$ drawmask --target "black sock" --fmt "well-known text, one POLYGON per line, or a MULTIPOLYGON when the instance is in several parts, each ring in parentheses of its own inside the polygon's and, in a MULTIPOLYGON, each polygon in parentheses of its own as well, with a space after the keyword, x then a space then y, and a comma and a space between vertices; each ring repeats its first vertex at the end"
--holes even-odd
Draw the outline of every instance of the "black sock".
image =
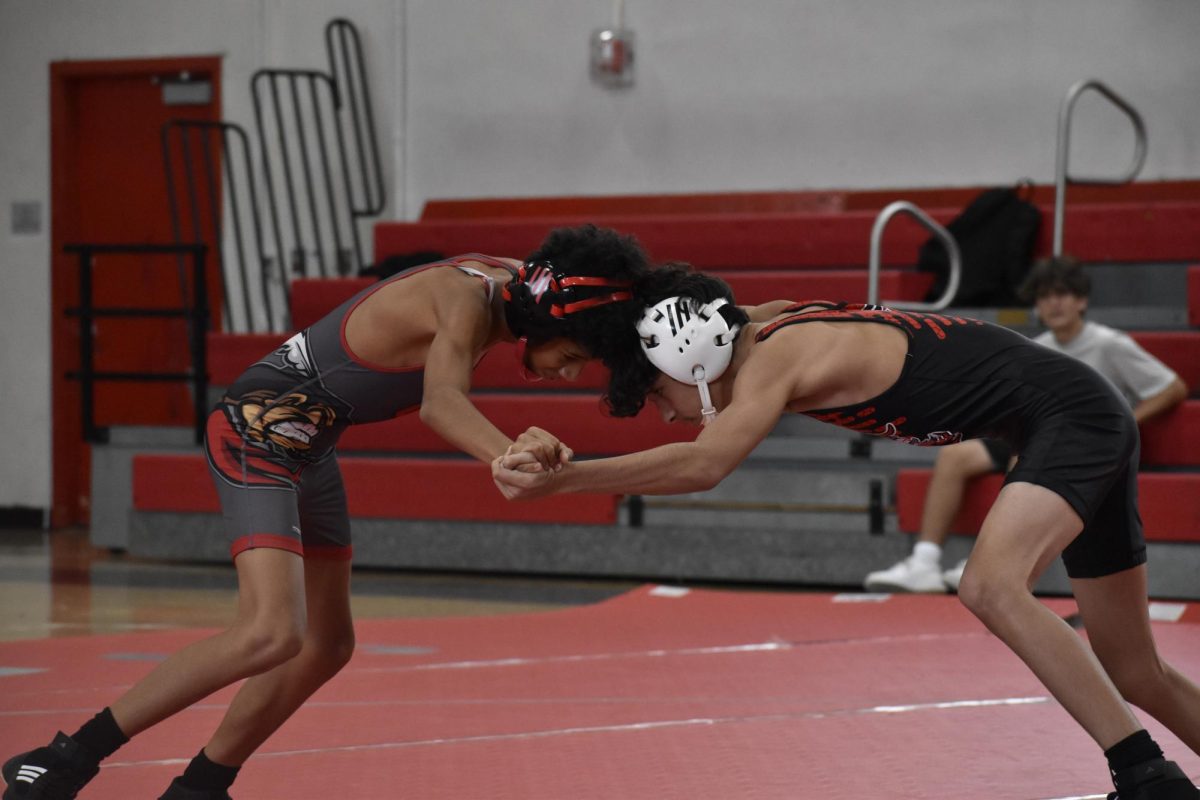
POLYGON ((1146 761, 1164 757, 1161 749, 1146 730, 1139 730, 1119 742, 1104 752, 1111 770, 1114 774, 1135 765, 1146 761))
POLYGON ((128 737, 122 732, 112 715, 111 710, 107 707, 83 725, 71 738, 84 749, 95 757, 98 761, 108 757, 123 745, 129 741, 128 737))
POLYGON ((234 767, 222 765, 211 761, 202 749, 196 757, 190 762, 179 781, 191 788, 208 791, 226 791, 231 786, 240 770, 240 766, 234 767))

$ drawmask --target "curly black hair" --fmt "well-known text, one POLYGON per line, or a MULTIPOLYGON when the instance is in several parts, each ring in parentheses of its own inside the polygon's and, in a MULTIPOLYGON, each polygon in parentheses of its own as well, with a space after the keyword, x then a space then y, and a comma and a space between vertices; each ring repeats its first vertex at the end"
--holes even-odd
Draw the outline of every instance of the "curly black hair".
MULTIPOLYGON (((526 263, 549 263, 556 273, 566 276, 584 276, 611 279, 615 284, 635 282, 651 268, 647 256, 635 238, 591 224, 553 229, 538 248, 526 258, 526 263)), ((553 318, 526 296, 524 301, 510 303, 506 309, 510 329, 534 346, 562 336, 582 345, 590 355, 607 363, 611 352, 628 349, 618 341, 632 337, 636 343, 636 332, 629 321, 635 318, 631 301, 612 302, 581 310, 561 318, 553 318)), ((614 293, 613 287, 577 287, 582 298, 614 293)))
POLYGON ((690 298, 699 306, 722 298, 731 303, 725 316, 732 322, 743 326, 750 321, 745 312, 736 306, 732 290, 722 279, 694 271, 690 265, 682 263, 670 263, 646 273, 634 283, 633 317, 628 324, 633 335, 619 339, 620 350, 612 352, 605 362, 611 373, 604 401, 609 413, 618 417, 635 416, 644 407, 646 397, 660 373, 645 355, 635 327, 645 310, 668 298, 678 296, 690 298))

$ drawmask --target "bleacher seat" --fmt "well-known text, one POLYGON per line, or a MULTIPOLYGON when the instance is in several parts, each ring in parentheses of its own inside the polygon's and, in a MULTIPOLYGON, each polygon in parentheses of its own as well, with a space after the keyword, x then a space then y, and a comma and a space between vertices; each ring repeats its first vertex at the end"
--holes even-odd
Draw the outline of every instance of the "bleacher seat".
MULTIPOLYGON (((779 299, 802 300, 814 299, 853 300, 867 297, 868 277, 864 269, 846 270, 779 270, 725 271, 713 270, 708 273, 727 281, 740 305, 755 305, 779 299)), ((880 298, 890 300, 921 300, 932 285, 934 275, 913 270, 884 269, 880 271, 879 282, 880 298)))
MULTIPOLYGON (((683 260, 705 270, 822 269, 865 266, 875 213, 862 211, 825 214, 699 214, 683 216, 620 216, 447 220, 378 223, 375 228, 375 257, 430 250, 450 254, 475 252, 522 257, 536 248, 550 228, 589 221, 635 235, 655 261, 683 260)), ((1200 202, 1175 202, 1154 204, 1100 204, 1067 208, 1065 225, 1070 234, 1072 254, 1084 262, 1143 263, 1193 260, 1200 251, 1200 202)), ((907 267, 915 263, 917 249, 929 236, 918 224, 902 217, 887 229, 883 250, 882 266, 907 267)), ((1041 206, 1044 220, 1036 250, 1039 255, 1049 254, 1052 241, 1052 206, 1041 206)), ((954 217, 955 209, 931 210, 931 216, 944 224, 954 217)))
MULTIPOLYGON (((864 270, 778 270, 713 270, 712 274, 728 282, 740 304, 752 305, 778 299, 846 299, 865 298, 867 291, 867 276, 864 270)), ((345 300, 372 283, 370 279, 347 278, 343 279, 305 279, 294 282, 292 290, 292 321, 296 330, 309 326, 345 300)), ((914 300, 922 298, 932 284, 933 275, 912 270, 881 269, 880 286, 881 298, 914 300)))
MULTIPOLYGON (((531 384, 522 377, 517 363, 515 347, 507 342, 495 345, 475 369, 472 384, 475 389, 501 389, 541 391, 547 389, 603 389, 607 381, 607 370, 597 363, 589 364, 574 383, 548 382, 544 384, 531 384)), ((209 333, 207 345, 210 383, 219 386, 228 386, 248 366, 277 347, 290 334, 239 334, 209 333)), ((1194 394, 1200 394, 1200 331, 1140 331, 1130 333, 1138 343, 1177 372, 1194 394)), ((794 299, 784 295, 777 297, 766 293, 790 288, 785 284, 772 287, 757 287, 747 293, 749 304, 764 302, 769 299, 794 299)), ((304 282, 297 282, 297 289, 304 282)))
MULTIPOLYGON (((587 217, 625 215, 688 215, 700 213, 824 213, 844 211, 877 211, 897 200, 907 200, 924 209, 962 209, 985 187, 921 187, 885 189, 829 190, 580 196, 550 196, 507 198, 431 199, 426 202, 421 212, 421 220, 445 220, 449 219, 587 217)), ((1193 180, 1144 181, 1116 186, 1080 184, 1071 188, 1070 206, 1119 203, 1134 204, 1195 201, 1200 194, 1200 184, 1193 180)), ((1049 206, 1055 202, 1056 186, 1051 183, 1029 186, 1029 200, 1038 205, 1049 206)))
MULTIPOLYGON (((529 390, 535 392, 558 389, 585 390, 601 390, 607 385, 608 371, 596 361, 587 364, 576 380, 570 383, 553 381, 531 383, 523 377, 517 358, 517 352, 514 344, 503 342, 494 346, 475 368, 472 378, 472 389, 495 390, 529 390)), ((228 386, 250 365, 279 346, 291 334, 238 334, 210 333, 208 337, 209 365, 209 381, 214 386, 228 386)))
POLYGON ((846 204, 846 193, 835 191, 801 191, 797 192, 733 192, 692 194, 576 196, 572 197, 484 198, 455 200, 433 199, 425 203, 421 215, 422 221, 497 218, 501 219, 630 215, 683 215, 725 213, 825 213, 843 211, 846 204))
POLYGON ((1200 395, 1200 331, 1136 331, 1129 334, 1147 351, 1173 369, 1186 384, 1193 395, 1200 395))
MULTIPOLYGON (((1139 504, 1147 542, 1200 542, 1200 473, 1153 473, 1141 472, 1138 480, 1139 504)), ((1002 485, 1004 476, 993 474, 973 480, 969 485, 960 510, 951 527, 953 533, 976 536, 1002 485)), ((906 469, 898 472, 896 484, 896 503, 899 529, 908 532, 918 532, 925 498, 932 471, 927 469, 906 469)))
POLYGON ((293 281, 291 291, 290 304, 293 329, 301 330, 311 325, 358 292, 376 282, 375 278, 308 278, 293 281))
MULTIPOLYGON (((614 524, 618 498, 610 494, 564 495, 517 503, 506 501, 495 488, 488 465, 468 459, 434 459, 345 457, 339 459, 347 494, 348 505, 351 517, 505 521, 570 524, 614 524)), ((180 455, 140 454, 133 458, 133 510, 182 513, 220 513, 218 498, 203 453, 180 455)))
POLYGON ((1164 467, 1189 467, 1200 468, 1200 400, 1188 400, 1166 413, 1149 420, 1140 426, 1141 438, 1141 458, 1143 466, 1164 467))
MULTIPOLYGON (((626 453, 678 441, 690 441, 696 437, 697 429, 684 425, 670 425, 661 421, 654 409, 648 408, 632 419, 617 419, 603 415, 599 395, 529 391, 517 394, 478 394, 472 396, 472 403, 498 428, 513 438, 531 426, 540 427, 556 435, 579 455, 609 455, 626 453)), ((368 451, 402 453, 441 453, 458 451, 420 421, 417 414, 409 414, 390 421, 367 426, 352 426, 345 431, 338 444, 340 452, 368 451)))

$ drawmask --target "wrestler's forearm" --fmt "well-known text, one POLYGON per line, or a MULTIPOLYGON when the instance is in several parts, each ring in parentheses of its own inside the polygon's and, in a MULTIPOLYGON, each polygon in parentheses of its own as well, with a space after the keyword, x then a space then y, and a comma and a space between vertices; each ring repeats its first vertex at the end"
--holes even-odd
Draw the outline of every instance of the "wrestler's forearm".
POLYGON ((448 389, 428 393, 420 411, 421 420, 450 443, 464 452, 482 461, 488 462, 504 452, 513 441, 497 428, 473 405, 468 397, 460 392, 448 389))
POLYGON ((695 442, 667 444, 650 450, 609 458, 571 462, 549 480, 555 493, 574 492, 665 495, 702 491, 713 488, 728 472, 713 463, 707 463, 695 442))

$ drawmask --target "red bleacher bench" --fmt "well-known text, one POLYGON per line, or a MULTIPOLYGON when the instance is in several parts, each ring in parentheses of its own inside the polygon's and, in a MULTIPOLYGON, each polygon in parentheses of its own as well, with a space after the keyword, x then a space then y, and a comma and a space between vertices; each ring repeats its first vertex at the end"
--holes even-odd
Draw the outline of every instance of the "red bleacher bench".
POLYGON ((1190 394, 1200 394, 1200 331, 1134 331, 1129 333, 1133 339, 1150 353, 1174 370, 1189 388, 1190 394))
POLYGON ((209 332, 206 338, 208 377, 210 384, 218 386, 229 386, 252 364, 278 348, 291 334, 287 333, 229 333, 209 332))
MULTIPOLYGON (((866 270, 781 270, 711 271, 713 275, 727 281, 740 304, 753 305, 779 299, 822 299, 855 301, 866 297, 868 280, 866 270)), ((293 282, 291 300, 293 326, 297 329, 308 327, 359 291, 373 283, 370 279, 347 278, 343 279, 304 279, 293 282)), ((908 270, 880 270, 880 297, 891 300, 921 300, 934 281, 932 274, 908 270)))
MULTIPOLYGON (((279 346, 291 334, 241 334, 209 333, 207 346, 210 382, 218 386, 228 386, 250 365, 279 346)), ((1134 339, 1151 353, 1176 371, 1193 393, 1200 393, 1200 331, 1131 332, 1134 339)), ((551 382, 542 386, 531 384, 521 376, 514 345, 502 343, 495 346, 476 367, 472 382, 473 387, 480 389, 531 389, 538 392, 544 389, 567 388, 566 384, 551 382)), ((606 386, 608 373, 601 365, 592 362, 569 388, 602 390, 606 386)), ((791 299, 784 296, 770 296, 765 293, 787 289, 786 284, 763 290, 762 296, 751 292, 745 302, 755 304, 771 299, 791 299)), ((881 284, 883 296, 892 294, 885 279, 881 284)), ((300 290, 308 281, 297 281, 294 292, 304 293, 300 290)), ((912 273, 910 277, 927 277, 912 273)), ((817 295, 808 295, 805 299, 811 299, 817 295)), ((897 287, 896 292, 908 291, 897 287)))
POLYGON ((524 197, 514 198, 433 199, 425 202, 421 215, 422 221, 450 219, 580 217, 641 214, 658 215, 687 215, 699 213, 813 212, 830 213, 844 210, 846 198, 845 192, 816 190, 810 191, 692 193, 686 194, 524 197))
MULTIPOLYGON (((629 215, 669 215, 715 213, 876 211, 897 200, 906 200, 924 209, 962 209, 989 186, 927 187, 923 186, 880 189, 831 189, 819 190, 658 194, 436 199, 426 201, 421 214, 421 220, 538 217, 542 218, 629 215)), ((1190 180, 1142 181, 1119 186, 1079 184, 1071 189, 1071 205, 1088 204, 1187 202, 1200 198, 1200 181, 1190 180)), ((1057 188, 1052 183, 1030 186, 1030 200, 1039 205, 1053 205, 1057 188)))
MULTIPOLYGON (((344 457, 339 459, 351 517, 370 518, 582 524, 615 524, 619 496, 602 494, 565 495, 520 502, 505 501, 493 484, 489 466, 476 461, 420 458, 366 458, 344 457)), ((133 457, 133 504, 134 510, 183 513, 219 513, 221 507, 203 454, 173 455, 144 454, 133 457)))
MULTIPOLYGON (((877 213, 872 211, 832 213, 721 213, 680 215, 578 216, 566 215, 549 218, 435 220, 411 222, 379 222, 374 228, 376 258, 428 250, 451 254, 474 252, 520 257, 534 251, 551 228, 591 221, 637 237, 654 261, 683 260, 705 270, 826 269, 833 267, 864 267, 868 259, 870 233, 877 213)), ((1092 204, 1067 209, 1064 224, 1069 233, 1070 253, 1084 262, 1189 261, 1200 251, 1200 203, 1194 202, 1092 204)), ((917 250, 930 234, 912 220, 902 217, 888 228, 882 252, 884 266, 907 267, 916 263, 917 250)), ((1050 254, 1053 225, 1043 224, 1036 249, 1038 255, 1050 254)), ((945 225, 958 211, 954 209, 931 210, 931 216, 945 225)), ((1041 205, 1044 221, 1053 219, 1053 206, 1041 205)))
MULTIPOLYGON (((866 297, 867 276, 864 270, 750 270, 728 271, 712 270, 730 284, 739 302, 751 305, 778 299, 857 299, 866 297)), ((368 278, 335 278, 331 279, 301 279, 293 283, 291 293, 292 322, 295 330, 303 329, 316 321, 374 281, 368 278)), ((1149 332, 1136 335, 1140 343, 1159 358, 1172 365, 1191 387, 1200 381, 1200 356, 1196 355, 1194 336, 1189 332, 1149 332), (1186 359, 1174 356, 1182 349, 1189 351, 1186 359), (1189 370, 1190 379, 1183 374, 1189 370)), ((924 296, 932 282, 932 275, 911 270, 884 270, 880 274, 880 293, 884 299, 917 299, 924 296)), ((1200 265, 1188 268, 1189 323, 1200 328, 1200 265)))
POLYGON ((358 292, 377 282, 375 278, 307 278, 294 281, 291 286, 290 303, 292 325, 295 330, 301 330, 310 326, 358 292))
POLYGON ((1200 466, 1200 400, 1187 400, 1166 413, 1153 418, 1140 426, 1141 440, 1141 463, 1148 466, 1200 466))
MULTIPOLYGON (((865 300, 868 290, 868 277, 866 269, 818 270, 781 270, 759 271, 725 271, 713 270, 708 273, 727 281, 739 305, 756 305, 776 300, 806 300, 817 299, 854 302, 865 300)), ((882 269, 879 276, 880 297, 889 301, 904 300, 909 301, 922 300, 933 283, 933 274, 907 270, 882 269)))
MULTIPOLYGON (((1138 477, 1139 505, 1147 540, 1158 542, 1200 542, 1200 473, 1143 473, 1138 477)), ((896 483, 896 503, 899 529, 913 533, 919 530, 924 502, 932 471, 927 469, 909 469, 898 471, 896 483)), ((969 484, 962 507, 951 528, 953 532, 964 535, 977 534, 1003 483, 1003 476, 994 474, 975 479, 969 484)))
MULTIPOLYGON (((580 455, 611 455, 627 453, 674 442, 693 440, 698 434, 698 428, 682 424, 666 424, 653 408, 646 408, 637 417, 626 419, 609 417, 603 413, 599 395, 528 392, 520 394, 475 394, 471 402, 499 429, 513 438, 531 426, 540 427, 555 435, 580 455)), ((349 427, 338 442, 339 452, 365 451, 416 452, 458 452, 455 448, 419 420, 419 415, 412 413, 386 422, 349 427)))
MULTIPOLYGON (((533 392, 567 389, 603 390, 607 386, 608 372, 599 362, 589 362, 575 381, 570 383, 559 381, 531 382, 524 377, 518 361, 515 345, 508 343, 498 343, 485 355, 472 373, 472 388, 479 389, 527 390, 533 392)), ((216 386, 230 386, 245 369, 277 348, 290 334, 239 334, 209 333, 208 338, 209 382, 216 386)))
MULTIPOLYGON (((376 258, 427 250, 450 254, 477 252, 521 258, 534 251, 552 228, 592 222, 635 236, 655 262, 682 260, 704 270, 813 269, 847 266, 866 267, 873 214, 861 212, 852 214, 803 214, 775 213, 662 216, 563 217, 507 220, 485 219, 377 223, 374 230, 376 258)), ((917 247, 929 236, 920 225, 904 220, 889 228, 883 255, 884 266, 910 266, 916 262, 917 247)), ((945 213, 939 221, 946 222, 953 214, 945 213)))

